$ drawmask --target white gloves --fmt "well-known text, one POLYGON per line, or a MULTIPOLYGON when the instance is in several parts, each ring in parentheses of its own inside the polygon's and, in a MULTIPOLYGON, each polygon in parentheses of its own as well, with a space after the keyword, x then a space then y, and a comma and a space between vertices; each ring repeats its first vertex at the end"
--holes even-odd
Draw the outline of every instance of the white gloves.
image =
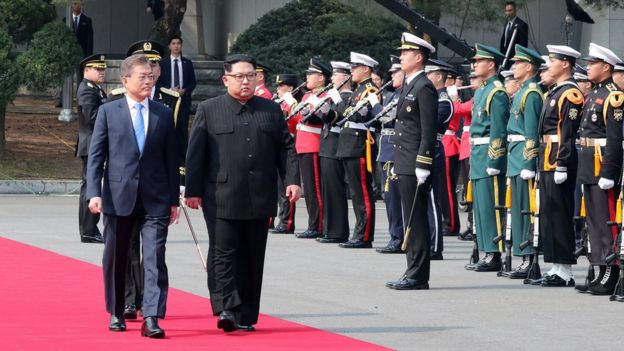
POLYGON ((415 169, 415 173, 418 183, 419 184, 424 184, 430 174, 430 171, 426 169, 418 168, 415 169))
POLYGON ((458 98, 458 91, 456 86, 455 85, 451 85, 447 87, 447 92, 449 96, 452 101, 456 101, 458 98))
POLYGON ((318 111, 322 114, 327 114, 330 110, 330 106, 328 102, 324 102, 320 107, 318 111))
POLYGON ((377 94, 375 93, 371 93, 373 94, 369 94, 366 99, 370 104, 373 108, 377 105, 379 104, 379 100, 377 94))
POLYGON ((289 91, 282 96, 282 100, 287 103, 290 107, 291 106, 298 102, 297 101, 292 95, 289 91))
POLYGON ((308 104, 313 107, 316 106, 319 102, 319 98, 315 95, 311 95, 306 99, 305 103, 308 104))
POLYGON ((343 101, 338 90, 334 88, 333 88, 329 90, 327 94, 331 99, 334 104, 337 104, 343 101))
POLYGON ((522 169, 520 173, 520 177, 524 180, 532 179, 536 176, 535 171, 528 170, 526 169, 522 169))
POLYGON ((561 184, 567 180, 567 172, 561 172, 555 171, 554 174, 554 180, 555 184, 561 184))
POLYGON ((489 176, 494 176, 500 174, 500 170, 499 169, 489 168, 490 167, 486 168, 486 171, 489 176))
POLYGON ((184 197, 185 193, 185 186, 181 185, 180 185, 179 189, 180 193, 180 196, 183 197, 184 197))
POLYGON ((365 106, 361 108, 357 111, 361 116, 366 116, 368 113, 369 109, 365 106))
POLYGON ((614 180, 609 179, 601 177, 598 182, 598 186, 603 190, 607 190, 613 188, 614 184, 614 180))

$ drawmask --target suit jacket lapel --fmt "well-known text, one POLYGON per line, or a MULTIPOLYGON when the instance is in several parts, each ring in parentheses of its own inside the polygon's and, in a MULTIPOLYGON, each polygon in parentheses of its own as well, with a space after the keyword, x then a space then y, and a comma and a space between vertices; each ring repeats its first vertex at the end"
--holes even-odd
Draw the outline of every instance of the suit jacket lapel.
POLYGON ((152 102, 154 101, 149 100, 148 105, 149 105, 149 109, 148 128, 145 141, 144 149, 144 153, 147 148, 150 141, 159 121, 159 119, 157 115, 153 112, 156 105, 152 102))
POLYGON ((420 79, 423 74, 422 72, 412 79, 412 80, 408 85, 404 87, 399 98, 399 103, 397 107, 397 111, 400 111, 406 96, 408 95, 413 88, 417 80, 420 79))

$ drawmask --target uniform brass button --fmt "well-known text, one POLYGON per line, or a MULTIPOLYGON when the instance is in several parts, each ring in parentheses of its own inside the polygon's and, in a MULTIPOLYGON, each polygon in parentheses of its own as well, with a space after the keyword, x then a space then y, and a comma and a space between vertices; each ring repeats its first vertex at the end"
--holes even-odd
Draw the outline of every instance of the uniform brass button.
POLYGON ((250 138, 246 138, 246 141, 249 142, 252 140, 250 138))
POLYGON ((252 154, 248 154, 248 158, 252 158, 254 156, 252 154))

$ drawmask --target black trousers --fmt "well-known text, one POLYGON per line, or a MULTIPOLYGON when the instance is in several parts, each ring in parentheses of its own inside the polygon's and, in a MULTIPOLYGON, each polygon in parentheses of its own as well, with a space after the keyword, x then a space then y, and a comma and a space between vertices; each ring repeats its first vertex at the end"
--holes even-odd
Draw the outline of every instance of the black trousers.
POLYGON ((128 216, 103 215, 105 244, 103 256, 103 266, 106 308, 109 313, 119 316, 123 315, 125 299, 125 284, 128 255, 128 248, 135 223, 137 223, 141 234, 143 244, 144 278, 144 291, 142 303, 142 312, 144 317, 155 317, 164 318, 165 314, 168 289, 168 272, 165 260, 165 247, 168 230, 169 216, 161 217, 154 217, 146 214, 140 200, 137 198, 137 205, 132 213, 128 216))
POLYGON ((229 310, 234 313, 237 323, 244 325, 251 325, 256 324, 258 320, 261 292, 264 262, 268 228, 266 219, 248 220, 236 220, 208 217, 204 213, 209 236, 209 246, 207 262, 208 270, 208 284, 213 314, 218 315, 225 310, 229 310))
POLYGON ((380 163, 382 182, 382 189, 384 189, 383 197, 386 207, 386 213, 388 218, 390 239, 388 246, 399 247, 403 244, 403 221, 401 203, 401 198, 398 181, 397 179, 388 179, 388 175, 393 165, 392 161, 384 163, 380 163))
POLYGON ((407 175, 399 175, 399 187, 401 194, 401 200, 403 211, 403 216, 405 225, 411 228, 409 238, 404 238, 407 242, 407 249, 406 253, 407 263, 407 269, 404 275, 408 278, 423 282, 429 281, 430 275, 430 233, 428 215, 428 197, 431 187, 431 177, 417 189, 417 181, 415 176, 407 175), (413 216, 409 222, 414 196, 418 196, 415 203, 413 216))
POLYGON ((128 249, 125 288, 125 304, 128 305, 134 304, 138 310, 142 305, 144 280, 143 267, 143 263, 141 259, 141 250, 140 237, 141 237, 138 220, 134 225, 131 234, 128 249))
POLYGON ((360 241, 371 242, 374 240, 375 218, 375 203, 372 186, 373 178, 372 174, 367 171, 365 156, 358 158, 342 158, 347 178, 349 183, 349 187, 352 198, 352 203, 356 218, 355 226, 351 241, 360 241))
POLYGON ((296 203, 290 201, 290 200, 286 195, 286 187, 282 180, 278 175, 278 216, 279 222, 277 226, 285 228, 288 231, 294 231, 295 227, 295 221, 296 203))
POLYGON ((427 195, 428 199, 428 212, 430 235, 431 253, 437 254, 443 252, 443 220, 442 199, 446 196, 447 190, 445 163, 445 158, 442 152, 442 156, 438 153, 434 159, 434 166, 428 179, 430 179, 432 184, 431 189, 427 195))
POLYGON ((304 197, 308 214, 308 230, 322 232, 322 220, 323 203, 321 195, 321 167, 318 153, 306 153, 302 154, 299 154, 299 163, 300 171, 305 197, 304 197))
POLYGON ((448 234, 457 235, 460 230, 460 225, 457 200, 456 191, 459 174, 459 155, 444 158, 446 162, 445 173, 445 181, 446 189, 440 189, 440 203, 443 216, 443 232, 448 234))
POLYGON ((577 260, 574 254, 575 248, 575 233, 573 220, 575 205, 574 206, 575 192, 575 174, 569 174, 570 177, 562 184, 556 184, 554 181, 554 172, 540 172, 539 177, 540 213, 540 221, 541 247, 544 257, 544 261, 562 264, 576 264, 577 260))
POLYGON ((84 236, 92 237, 96 236, 100 233, 97 225, 100 219, 100 214, 94 215, 89 211, 88 204, 88 200, 86 197, 86 176, 87 162, 88 158, 85 156, 81 157, 83 166, 82 169, 82 179, 79 198, 79 233, 81 237, 84 236))
POLYGON ((321 183, 322 197, 324 200, 323 212, 322 216, 323 220, 323 235, 329 238, 342 239, 346 240, 349 236, 349 226, 347 196, 347 185, 344 180, 345 178, 345 170, 342 160, 324 157, 320 157, 321 167, 322 171, 321 176, 321 183))
POLYGON ((617 197, 619 194, 619 185, 616 184, 614 188, 607 190, 600 189, 597 184, 584 184, 583 189, 585 198, 586 216, 591 252, 588 259, 592 265, 606 265, 606 257, 612 254, 615 248, 615 238, 617 235, 617 230, 615 226, 608 226, 606 222, 615 220, 615 206, 617 197))

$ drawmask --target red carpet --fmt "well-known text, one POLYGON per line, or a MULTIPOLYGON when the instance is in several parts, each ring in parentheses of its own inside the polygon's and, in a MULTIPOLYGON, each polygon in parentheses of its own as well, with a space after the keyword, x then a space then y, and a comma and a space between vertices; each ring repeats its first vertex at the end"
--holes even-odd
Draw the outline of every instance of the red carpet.
POLYGON ((175 289, 169 291, 167 318, 159 324, 166 330, 167 337, 163 340, 140 337, 140 322, 127 322, 128 331, 119 334, 107 331, 109 317, 104 308, 102 271, 100 267, 0 237, 0 350, 61 350, 65 351, 130 350, 338 350, 382 350, 382 347, 317 329, 264 315, 260 316, 256 333, 237 332, 226 334, 216 328, 216 319, 212 315, 208 299, 175 289))

